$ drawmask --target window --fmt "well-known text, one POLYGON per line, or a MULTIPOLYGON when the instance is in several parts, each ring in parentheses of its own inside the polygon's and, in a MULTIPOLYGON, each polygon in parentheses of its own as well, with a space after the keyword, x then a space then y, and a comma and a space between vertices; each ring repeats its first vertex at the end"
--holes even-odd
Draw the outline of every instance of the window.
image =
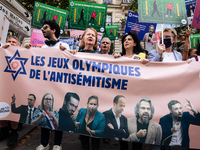
POLYGON ((134 0, 122 0, 124 4, 125 3, 130 3, 134 0))
POLYGON ((107 14, 106 21, 106 25, 112 25, 112 14, 107 14))
POLYGON ((112 0, 103 0, 103 4, 112 4, 112 0))

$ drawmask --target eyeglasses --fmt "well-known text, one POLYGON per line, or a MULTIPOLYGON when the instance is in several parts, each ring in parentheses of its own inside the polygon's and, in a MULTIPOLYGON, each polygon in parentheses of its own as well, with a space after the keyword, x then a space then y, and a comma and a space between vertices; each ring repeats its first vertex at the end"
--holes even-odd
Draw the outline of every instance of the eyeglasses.
POLYGON ((46 29, 50 26, 46 25, 42 25, 44 26, 41 28, 46 29))
POLYGON ((49 98, 44 98, 44 100, 51 101, 53 99, 49 98))
POLYGON ((32 99, 28 98, 28 101, 35 101, 32 99))
POLYGON ((111 44, 108 42, 102 42, 102 44, 111 44))

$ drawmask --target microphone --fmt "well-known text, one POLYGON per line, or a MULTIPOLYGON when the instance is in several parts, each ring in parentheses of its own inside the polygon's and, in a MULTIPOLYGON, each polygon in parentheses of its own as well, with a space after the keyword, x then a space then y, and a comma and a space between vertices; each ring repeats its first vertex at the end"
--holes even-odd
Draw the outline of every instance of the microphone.
POLYGON ((49 105, 49 111, 52 111, 52 105, 49 105))
MULTIPOLYGON (((52 105, 49 105, 49 111, 52 111, 52 105)), ((52 116, 50 116, 50 120, 53 120, 52 116)))

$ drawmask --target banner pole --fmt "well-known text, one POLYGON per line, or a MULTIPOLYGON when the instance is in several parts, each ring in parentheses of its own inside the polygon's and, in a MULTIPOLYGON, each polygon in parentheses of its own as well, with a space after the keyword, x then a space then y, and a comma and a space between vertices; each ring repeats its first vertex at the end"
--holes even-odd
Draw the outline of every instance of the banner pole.
POLYGON ((164 43, 163 40, 164 42, 163 37, 163 22, 162 25, 162 44, 164 43))
MULTIPOLYGON (((189 50, 191 47, 190 38, 190 34, 189 37, 189 50)), ((190 30, 189 24, 188 26, 188 30, 190 30)))

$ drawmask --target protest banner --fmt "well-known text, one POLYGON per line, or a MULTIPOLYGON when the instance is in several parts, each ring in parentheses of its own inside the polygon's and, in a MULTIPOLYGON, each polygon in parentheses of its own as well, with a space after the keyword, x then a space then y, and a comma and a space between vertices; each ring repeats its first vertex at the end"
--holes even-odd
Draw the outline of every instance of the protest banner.
POLYGON ((126 25, 124 34, 129 33, 127 32, 132 31, 136 33, 137 33, 138 36, 140 40, 143 40, 144 35, 149 32, 149 28, 152 24, 154 27, 154 32, 156 28, 156 23, 143 23, 139 22, 138 18, 138 14, 133 12, 129 11, 127 17, 126 25))
POLYGON ((46 20, 52 20, 56 22, 59 25, 60 29, 60 34, 63 34, 64 32, 66 21, 67 21, 68 11, 66 10, 61 9, 48 5, 35 1, 34 6, 33 14, 31 24, 34 27, 40 28, 42 27, 42 23, 46 20))
POLYGON ((105 28, 107 11, 107 5, 100 4, 94 3, 90 3, 78 1, 69 0, 69 9, 70 15, 69 13, 68 28, 71 29, 84 30, 88 28, 93 28, 97 30, 97 32, 104 32, 105 28))
POLYGON ((196 0, 185 0, 186 9, 187 15, 188 24, 191 24, 193 19, 195 9, 196 5, 196 0))
POLYGON ((197 0, 196 3, 196 5, 193 18, 192 22, 191 27, 200 28, 200 0, 197 0))
POLYGON ((106 25, 106 26, 105 30, 103 34, 103 38, 106 37, 107 37, 111 40, 118 40, 118 37, 119 25, 106 25))
POLYGON ((33 28, 31 36, 31 39, 30 44, 32 44, 32 46, 41 47, 44 45, 44 39, 45 39, 41 30, 42 29, 35 29, 33 28))
POLYGON ((138 8, 139 20, 140 22, 157 23, 176 24, 186 25, 187 23, 187 16, 186 12, 185 1, 183 0, 172 0, 174 1, 168 0, 148 0, 142 1, 138 1, 138 8))
POLYGON ((191 48, 196 49, 198 43, 199 45, 200 41, 200 34, 193 34, 191 35, 190 36, 190 40, 191 48))
MULTIPOLYGON (((148 144, 158 143, 156 145, 161 145, 161 134, 164 135, 164 132, 159 132, 161 128, 159 124, 160 118, 170 113, 167 104, 172 100, 178 100, 181 104, 180 110, 192 112, 183 106, 187 101, 184 99, 189 99, 197 111, 200 111, 199 99, 200 95, 199 89, 200 87, 200 63, 196 62, 186 63, 188 62, 180 62, 166 63, 152 62, 145 65, 140 61, 123 57, 116 59, 112 56, 99 54, 78 53, 74 55, 66 51, 62 51, 54 49, 50 49, 32 48, 29 50, 21 47, 11 46, 7 49, 0 49, 0 59, 1 63, 0 68, 0 120, 8 120, 19 121, 20 114, 14 113, 14 109, 22 105, 27 106, 28 102, 33 99, 27 98, 30 94, 34 94, 36 98, 34 106, 37 108, 33 114, 32 123, 47 108, 57 114, 57 118, 68 103, 64 100, 67 92, 75 94, 77 102, 71 113, 77 115, 83 110, 88 110, 83 108, 89 108, 87 103, 90 96, 94 95, 98 97, 98 113, 99 115, 113 107, 113 100, 118 95, 123 95, 126 100, 126 104, 122 113, 126 118, 136 117, 133 109, 141 98, 146 97, 151 100, 155 109, 154 114, 152 109, 144 108, 149 111, 146 116, 152 116, 151 123, 157 125, 152 128, 158 127, 159 130, 155 132, 149 132, 149 128, 147 135, 152 142, 148 144), (48 99, 46 94, 51 95, 48 99)), ((182 144, 189 143, 190 137, 190 148, 200 148, 199 137, 200 128, 199 113, 194 118, 188 113, 184 113, 181 122, 184 136, 182 137, 185 142, 182 144), (189 127, 189 123, 193 123, 197 125, 189 127), (188 121, 193 118, 192 122, 188 121), (187 139, 185 140, 186 135, 187 139)), ((68 125, 61 121, 70 121, 59 116, 59 127, 55 129, 60 129, 62 125, 67 127, 61 129, 69 132, 67 128, 68 125)), ((48 118, 42 121, 50 122, 52 120, 48 118)), ((85 115, 78 115, 79 118, 84 118, 85 115)), ((37 126, 43 126, 40 121, 37 126)), ((170 125, 168 125, 170 132, 172 135, 170 125)), ((51 128, 51 124, 47 127, 51 128)), ((178 116, 181 116, 179 112, 178 116)))
POLYGON ((0 45, 2 45, 6 43, 6 37, 8 37, 4 35, 7 35, 9 27, 9 22, 7 18, 6 18, 2 12, 0 12, 0 45))

